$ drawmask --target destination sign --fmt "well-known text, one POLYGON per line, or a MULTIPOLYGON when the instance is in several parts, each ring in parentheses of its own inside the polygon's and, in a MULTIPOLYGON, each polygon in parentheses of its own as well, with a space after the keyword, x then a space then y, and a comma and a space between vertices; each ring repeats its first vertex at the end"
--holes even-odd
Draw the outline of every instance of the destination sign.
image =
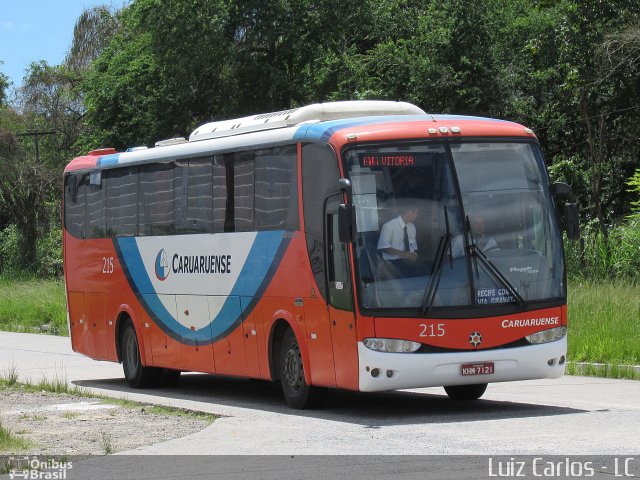
POLYGON ((432 155, 421 153, 405 153, 401 152, 395 153, 365 152, 358 152, 359 165, 362 167, 374 168, 379 167, 387 167, 408 168, 426 166, 432 165, 432 155))

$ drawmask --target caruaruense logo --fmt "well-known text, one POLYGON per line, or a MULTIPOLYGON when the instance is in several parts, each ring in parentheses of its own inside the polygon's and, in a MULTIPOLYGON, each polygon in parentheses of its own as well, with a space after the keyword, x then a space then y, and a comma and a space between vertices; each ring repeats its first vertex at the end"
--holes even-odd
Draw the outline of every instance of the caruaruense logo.
POLYGON ((183 255, 176 253, 169 253, 169 255, 164 248, 157 253, 154 264, 154 268, 156 277, 159 281, 163 281, 167 279, 170 273, 177 275, 182 274, 231 274, 232 255, 183 255), (171 263, 167 260, 171 255, 171 263))
POLYGON ((156 257, 155 264, 155 273, 158 280, 163 281, 167 278, 170 272, 169 266, 166 253, 164 249, 161 249, 158 253, 156 257))

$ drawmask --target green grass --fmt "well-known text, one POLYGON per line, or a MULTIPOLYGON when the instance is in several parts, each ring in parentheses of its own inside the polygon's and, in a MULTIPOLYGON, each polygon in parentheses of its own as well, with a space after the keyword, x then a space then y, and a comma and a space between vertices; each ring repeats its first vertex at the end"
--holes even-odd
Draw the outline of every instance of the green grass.
MULTIPOLYGON (((0 389, 11 389, 15 391, 29 392, 34 393, 43 391, 61 395, 63 394, 98 399, 104 403, 116 405, 126 408, 133 409, 140 409, 149 414, 164 415, 174 415, 178 416, 204 419, 211 423, 218 417, 212 414, 174 407, 170 407, 137 402, 126 399, 107 397, 103 395, 94 394, 80 387, 74 386, 70 386, 64 377, 56 376, 54 380, 47 380, 43 379, 36 383, 28 382, 24 383, 18 381, 18 377, 14 373, 14 369, 9 369, 8 371, 0 372, 0 389)), ((45 418, 29 417, 35 420, 42 420, 45 418)), ((71 413, 67 418, 73 418, 71 413)))
POLYGON ((624 366, 616 364, 583 364, 569 363, 567 366, 566 373, 570 375, 590 376, 597 377, 615 378, 636 380, 640 380, 640 374, 634 369, 624 366))
POLYGON ((569 345, 568 359, 573 362, 591 362, 615 365, 640 365, 640 284, 614 280, 597 282, 575 281, 569 283, 568 313, 569 317, 568 337, 569 345))
POLYGON ((0 329, 8 331, 39 333, 46 333, 56 335, 68 335, 67 328, 64 285, 63 280, 27 278, 10 278, 0 277, 0 329))
POLYGON ((17 370, 17 366, 12 362, 4 371, 0 373, 0 381, 4 382, 7 386, 11 386, 15 385, 18 381, 19 375, 17 370))
POLYGON ((66 379, 66 375, 57 373, 53 379, 43 378, 36 383, 27 378, 25 382, 19 381, 19 377, 15 365, 11 364, 5 371, 0 371, 0 389, 9 389, 20 390, 26 392, 42 392, 42 391, 60 394, 65 394, 79 396, 93 396, 82 388, 74 385, 69 385, 66 379))
POLYGON ((109 435, 103 432, 101 432, 101 441, 103 452, 106 455, 114 454, 115 448, 113 441, 109 435))
POLYGON ((126 408, 135 409, 140 409, 149 414, 162 415, 173 415, 186 418, 195 418, 204 419, 211 423, 218 417, 217 415, 175 407, 169 407, 161 405, 156 405, 137 402, 126 399, 104 397, 100 397, 104 403, 116 405, 126 408))
POLYGON ((17 452, 21 451, 26 450, 32 446, 31 442, 13 433, 0 422, 0 452, 17 452))

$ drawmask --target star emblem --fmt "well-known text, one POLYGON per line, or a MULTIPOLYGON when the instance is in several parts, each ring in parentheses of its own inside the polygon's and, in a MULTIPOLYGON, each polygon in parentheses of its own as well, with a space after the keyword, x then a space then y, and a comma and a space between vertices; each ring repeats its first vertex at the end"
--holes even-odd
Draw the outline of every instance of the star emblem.
POLYGON ((470 334, 469 339, 471 345, 475 347, 479 346, 482 342, 482 335, 478 332, 474 332, 470 334))

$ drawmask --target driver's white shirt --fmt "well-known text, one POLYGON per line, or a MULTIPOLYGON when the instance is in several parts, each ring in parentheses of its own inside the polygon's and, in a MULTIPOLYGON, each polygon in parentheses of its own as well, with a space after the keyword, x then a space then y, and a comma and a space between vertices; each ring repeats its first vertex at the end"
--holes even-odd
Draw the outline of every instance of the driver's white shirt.
MULTIPOLYGON (((458 235, 452 240, 451 250, 453 258, 458 258, 464 256, 464 252, 465 244, 463 235, 458 235)), ((498 246, 496 240, 489 236, 485 235, 481 237, 474 237, 474 241, 477 246, 483 251, 485 251, 498 246)))

